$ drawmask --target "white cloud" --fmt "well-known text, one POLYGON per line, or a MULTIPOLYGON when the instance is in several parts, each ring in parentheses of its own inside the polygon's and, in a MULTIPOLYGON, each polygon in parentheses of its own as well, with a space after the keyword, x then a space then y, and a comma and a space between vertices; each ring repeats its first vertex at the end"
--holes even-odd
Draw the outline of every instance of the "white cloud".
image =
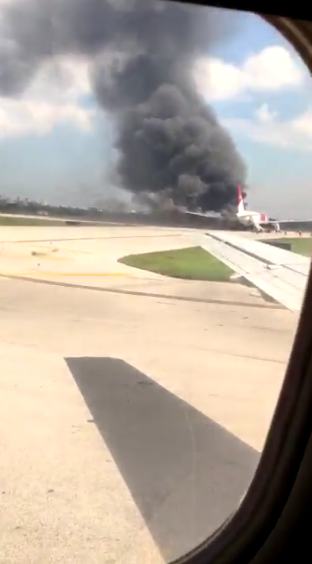
POLYGON ((30 134, 44 134, 50 132, 55 125, 67 123, 86 131, 90 129, 90 117, 86 111, 73 104, 68 103, 57 105, 41 101, 32 102, 27 100, 22 102, 9 100, 0 104, 0 137, 18 136, 30 134))
MULTIPOLYGON (((70 56, 62 56, 46 62, 39 70, 22 96, 18 98, 0 97, 0 137, 33 134, 46 134, 59 124, 66 123, 81 130, 90 130, 96 112, 81 105, 81 96, 91 94, 89 75, 89 63, 87 59, 70 56)), ((248 57, 241 65, 237 66, 218 59, 198 59, 194 68, 194 75, 199 90, 210 100, 230 99, 236 96, 248 95, 254 91, 273 92, 285 87, 297 87, 303 84, 307 75, 302 64, 283 47, 273 46, 248 57)), ((264 104, 257 112, 257 125, 234 119, 236 128, 252 130, 252 134, 262 138, 265 134, 258 123, 269 124, 277 118, 264 104)), ((293 126, 298 135, 304 135, 311 126, 310 115, 298 120, 293 126)), ((108 54, 105 64, 108 68, 110 59, 115 59, 118 53, 108 54)))
POLYGON ((194 77, 198 90, 206 97, 211 100, 224 100, 240 95, 257 91, 266 92, 273 92, 285 88, 301 86, 305 81, 308 74, 299 58, 292 55, 286 48, 279 46, 269 46, 258 53, 250 55, 241 65, 230 64, 216 58, 202 58, 197 60, 194 66, 194 77))
POLYGON ((263 104, 256 110, 255 114, 258 120, 263 123, 269 123, 273 121, 277 118, 278 114, 278 113, 269 109, 268 104, 263 104))
POLYGON ((312 107, 304 113, 290 120, 281 120, 277 119, 277 114, 269 109, 268 105, 264 104, 255 113, 255 119, 232 118, 221 120, 224 126, 233 134, 237 133, 257 142, 275 146, 285 149, 295 149, 305 151, 312 151, 312 107))
POLYGON ((199 92, 211 100, 220 100, 232 98, 243 92, 245 90, 243 72, 238 68, 231 64, 225 63, 222 60, 202 58, 203 59, 198 59, 194 66, 194 76, 196 85, 199 92))
POLYGON ((295 130, 304 134, 309 138, 312 140, 312 107, 305 112, 305 113, 293 120, 293 126, 295 130))
POLYGON ((242 69, 247 81, 249 88, 256 90, 278 90, 284 87, 301 85, 305 76, 303 69, 299 64, 299 60, 295 59, 286 48, 279 46, 272 46, 264 49, 258 54, 250 56, 243 65, 242 69))
POLYGON ((34 79, 21 97, 0 97, 0 137, 17 136, 32 134, 41 135, 50 132, 56 125, 66 123, 81 130, 88 131, 92 126, 92 121, 95 111, 84 107, 79 103, 82 96, 87 95, 91 93, 88 75, 88 64, 86 60, 69 57, 62 57, 48 62, 41 67, 34 79))

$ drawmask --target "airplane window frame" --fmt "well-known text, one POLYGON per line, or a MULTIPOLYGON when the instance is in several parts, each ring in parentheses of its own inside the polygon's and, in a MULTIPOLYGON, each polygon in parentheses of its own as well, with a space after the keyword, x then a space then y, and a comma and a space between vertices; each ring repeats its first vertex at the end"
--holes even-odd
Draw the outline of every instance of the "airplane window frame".
MULTIPOLYGON (((227 564, 235 562, 250 562, 258 553, 274 529, 289 499, 311 437, 312 423, 312 329, 310 322, 310 311, 312 311, 312 267, 311 265, 304 300, 294 341, 287 368, 284 381, 256 473, 239 507, 214 534, 188 554, 176 560, 174 564, 227 564)), ((249 2, 245 0, 232 1, 178 0, 168 0, 197 5, 202 5, 256 13, 283 34, 298 52, 310 71, 312 71, 312 23, 308 20, 294 19, 304 17, 304 10, 298 5, 299 14, 294 15, 290 9, 275 8, 274 4, 260 1, 249 2)))
MULTIPOLYGON (((312 326, 311 322, 312 302, 312 265, 311 265, 302 309, 283 384, 256 473, 239 506, 220 528, 200 545, 171 564, 235 564, 246 564, 258 557, 261 564, 277 561, 267 558, 267 553, 262 549, 276 528, 278 521, 285 511, 292 494, 305 457, 312 446, 312 326)), ((294 18, 303 18, 306 10, 296 3, 296 17, 291 8, 274 8, 274 3, 264 0, 210 0, 165 0, 167 1, 210 6, 242 11, 254 12, 280 31, 296 49, 308 67, 312 72, 312 22, 310 31, 307 21, 294 18)))

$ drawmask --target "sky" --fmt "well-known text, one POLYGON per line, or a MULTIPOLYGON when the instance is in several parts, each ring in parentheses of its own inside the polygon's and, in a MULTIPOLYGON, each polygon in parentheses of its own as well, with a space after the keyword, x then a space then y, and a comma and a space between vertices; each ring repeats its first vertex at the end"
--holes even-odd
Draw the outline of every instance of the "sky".
MULTIPOLYGON (((282 218, 312 218, 312 200, 310 196, 312 140, 312 84, 307 69, 287 41, 273 28, 258 16, 241 13, 234 32, 213 47, 205 58, 196 61, 192 72, 198 89, 203 96, 214 108, 219 119, 231 134, 248 167, 248 208, 282 218)), ((111 168, 114 161, 113 133, 109 118, 96 106, 90 85, 88 61, 67 56, 50 61, 42 66, 25 92, 18 98, 0 98, 0 194, 33 198, 53 203, 77 205, 94 205, 104 198, 114 196, 116 188, 111 178, 111 168)), ((2 3, 14 0, 0 0, 0 15, 2 3)))

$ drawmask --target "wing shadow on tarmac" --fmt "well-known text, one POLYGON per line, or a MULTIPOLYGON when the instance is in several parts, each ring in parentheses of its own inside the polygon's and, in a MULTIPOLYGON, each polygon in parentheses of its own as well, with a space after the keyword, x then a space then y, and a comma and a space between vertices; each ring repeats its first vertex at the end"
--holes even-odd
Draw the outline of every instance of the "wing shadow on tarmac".
POLYGON ((83 357, 65 359, 98 428, 114 459, 116 464, 140 511, 151 534, 166 562, 171 561, 196 546, 218 527, 237 507, 252 478, 259 459, 258 453, 222 427, 133 367, 120 359, 83 357))

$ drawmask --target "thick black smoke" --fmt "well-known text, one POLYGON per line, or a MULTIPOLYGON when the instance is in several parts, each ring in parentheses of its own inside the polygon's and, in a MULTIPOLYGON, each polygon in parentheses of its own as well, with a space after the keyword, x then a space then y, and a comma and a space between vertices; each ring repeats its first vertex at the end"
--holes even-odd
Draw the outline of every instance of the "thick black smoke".
POLYGON ((90 57, 94 91, 100 104, 112 117, 117 127, 116 146, 120 154, 117 169, 120 185, 136 195, 153 193, 158 201, 167 201, 192 209, 199 207, 205 210, 219 210, 235 202, 237 183, 245 184, 245 166, 229 135, 219 123, 213 111, 197 93, 193 79, 194 63, 198 57, 207 55, 210 46, 217 41, 223 41, 233 22, 214 10, 152 0, 21 0, 2 8, 0 24, 0 91, 2 95, 20 95, 27 86, 42 63, 56 55, 69 54, 82 54, 90 57))

